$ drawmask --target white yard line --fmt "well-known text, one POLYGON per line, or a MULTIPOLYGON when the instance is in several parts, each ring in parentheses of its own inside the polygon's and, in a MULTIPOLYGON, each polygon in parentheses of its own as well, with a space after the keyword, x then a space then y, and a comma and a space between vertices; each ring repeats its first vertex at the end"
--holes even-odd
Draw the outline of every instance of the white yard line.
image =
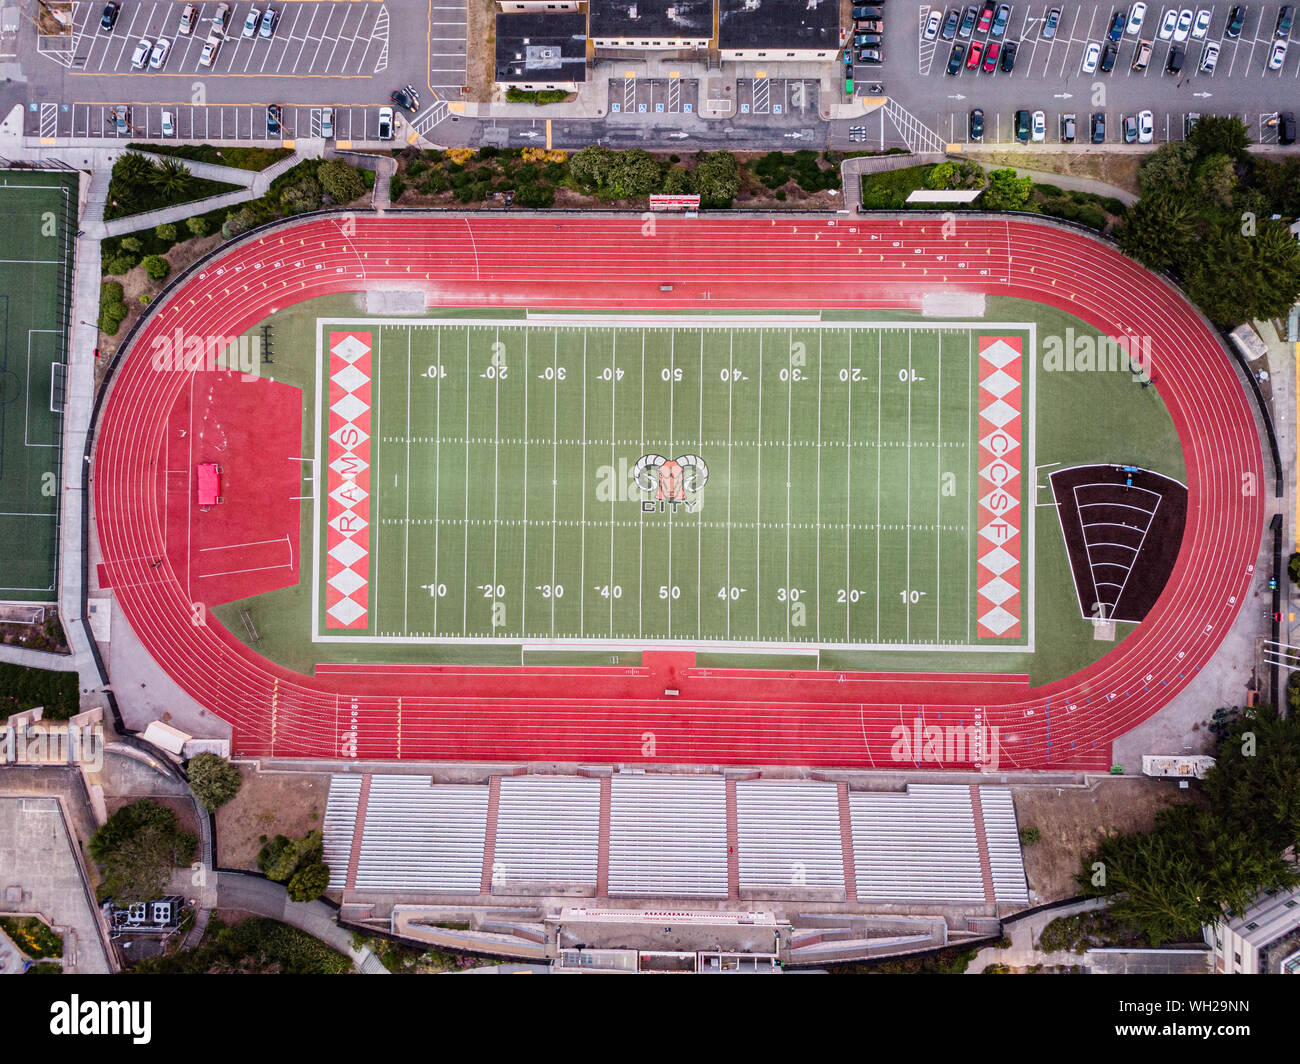
MULTIPOLYGON (((552 468, 552 552, 550 582, 550 627, 551 637, 555 636, 556 565, 558 530, 558 442, 559 436, 558 413, 558 380, 555 370, 558 360, 558 329, 554 335, 553 355, 551 360, 553 393, 552 468)), ((525 585, 525 596, 528 589, 525 585)))
POLYGON ((531 330, 524 330, 525 346, 524 392, 523 434, 524 440, 524 454, 522 476, 525 516, 523 527, 522 569, 521 582, 522 589, 520 610, 521 624, 521 633, 527 634, 526 610, 528 598, 527 556, 527 534, 529 523, 527 516, 528 457, 531 437, 528 419, 528 395, 531 385, 529 342, 529 334, 531 330))
POLYGON ((438 372, 436 383, 435 436, 435 471, 434 494, 435 501, 434 560, 434 596, 433 629, 437 631, 439 572, 440 495, 441 489, 440 451, 441 439, 440 407, 441 397, 441 381, 443 373, 441 354, 441 338, 443 327, 439 324, 436 335, 436 353, 438 372))
POLYGON ((579 622, 579 633, 585 636, 585 567, 586 487, 587 392, 587 331, 584 327, 583 337, 582 401, 583 405, 582 432, 582 462, 581 515, 582 521, 580 559, 579 606, 580 611, 579 622))
MULTIPOLYGON (((403 633, 409 633, 410 543, 410 476, 411 454, 411 397, 412 341, 410 328, 407 332, 408 348, 406 383, 406 411, 405 452, 406 462, 405 485, 403 571, 403 633)), ((436 576, 434 600, 436 604, 436 576)), ((437 526, 435 522, 435 538, 437 534, 437 526)))

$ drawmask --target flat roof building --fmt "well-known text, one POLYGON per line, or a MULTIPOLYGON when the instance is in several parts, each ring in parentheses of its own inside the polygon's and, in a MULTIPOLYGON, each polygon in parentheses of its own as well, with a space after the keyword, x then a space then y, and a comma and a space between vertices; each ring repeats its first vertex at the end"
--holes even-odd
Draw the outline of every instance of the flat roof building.
POLYGON ((1204 938, 1213 949, 1214 969, 1218 973, 1279 974, 1300 974, 1300 888, 1263 894, 1241 916, 1220 920, 1215 926, 1204 928, 1204 938))
POLYGON ((832 60, 841 47, 840 26, 840 8, 838 0, 718 0, 718 46, 723 60, 742 61, 788 62, 832 60))
POLYGON ((496 17, 495 82, 526 90, 568 88, 586 82, 587 58, 586 16, 579 11, 549 13, 498 13, 496 17))
POLYGON ((589 34, 596 48, 610 50, 634 50, 638 51, 707 49, 714 33, 714 0, 589 0, 589 34))

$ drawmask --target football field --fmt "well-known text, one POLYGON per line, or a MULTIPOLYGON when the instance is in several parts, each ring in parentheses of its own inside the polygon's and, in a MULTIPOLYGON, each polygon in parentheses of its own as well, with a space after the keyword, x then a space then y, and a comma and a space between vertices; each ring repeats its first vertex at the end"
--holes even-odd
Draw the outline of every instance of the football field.
POLYGON ((661 641, 749 648, 1026 649, 1033 643, 1032 524, 1034 325, 982 322, 883 323, 825 319, 816 315, 631 317, 530 314, 527 318, 323 319, 316 321, 318 482, 314 508, 313 637, 316 641, 473 642, 610 646, 661 641))

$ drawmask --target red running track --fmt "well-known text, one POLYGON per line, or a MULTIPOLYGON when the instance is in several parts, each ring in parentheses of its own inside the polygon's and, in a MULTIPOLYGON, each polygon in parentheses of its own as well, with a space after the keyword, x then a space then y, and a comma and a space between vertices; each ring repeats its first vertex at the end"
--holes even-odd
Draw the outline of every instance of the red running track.
POLYGON ((281 756, 900 767, 917 762, 917 752, 898 754, 895 728, 913 723, 996 727, 999 768, 1105 768, 1112 741, 1159 710, 1211 659, 1250 586, 1263 528, 1264 503, 1259 491, 1243 493, 1244 477, 1263 485, 1262 455, 1248 398, 1215 335, 1171 287, 1102 243, 1081 234, 1025 220, 970 218, 946 239, 938 219, 868 220, 660 219, 650 235, 639 219, 351 217, 305 221, 236 243, 155 308, 118 369, 100 420, 93 465, 95 520, 102 554, 124 616, 162 667, 197 701, 232 724, 237 754, 281 756), (1190 500, 1182 551, 1164 592, 1142 625, 1098 662, 1062 680, 1031 689, 1026 677, 698 670, 689 654, 648 654, 639 668, 417 667, 334 666, 307 677, 260 658, 215 622, 196 628, 182 584, 170 563, 151 568, 150 560, 164 554, 164 501, 148 469, 162 449, 166 417, 189 375, 152 369, 149 356, 154 339, 182 327, 192 333, 239 334, 278 308, 323 295, 374 287, 425 288, 431 304, 475 307, 717 309, 918 309, 925 293, 960 291, 1019 297, 1062 308, 1108 333, 1152 336, 1157 382, 1184 448, 1190 500))

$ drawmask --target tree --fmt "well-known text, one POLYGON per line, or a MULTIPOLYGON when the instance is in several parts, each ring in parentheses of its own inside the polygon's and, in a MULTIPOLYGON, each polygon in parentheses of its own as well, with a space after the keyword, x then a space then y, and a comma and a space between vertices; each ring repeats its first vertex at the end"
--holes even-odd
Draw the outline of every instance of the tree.
POLYGON ((340 159, 330 159, 321 164, 317 173, 317 179, 322 189, 338 204, 342 205, 351 203, 363 195, 366 187, 360 172, 354 167, 340 159))
POLYGON ((1281 222, 1266 220, 1259 223, 1255 235, 1244 235, 1235 219, 1216 224, 1196 247, 1197 254, 1184 271, 1188 296, 1217 324, 1228 326, 1249 320, 1284 316, 1300 294, 1300 245, 1281 222))
POLYGON ((985 210, 1024 210, 1028 204, 1032 193, 1033 183, 1030 177, 1018 178, 1014 169, 1006 168, 993 171, 989 174, 989 183, 982 195, 980 203, 985 210))
POLYGON ((1288 564, 1288 574, 1293 584, 1300 585, 1300 553, 1293 553, 1290 557, 1288 564))
POLYGON ((662 179, 661 166, 652 155, 641 149, 629 149, 616 153, 608 177, 608 181, 602 192, 612 198, 625 199, 649 195, 659 189, 662 179))
POLYGON ((92 836, 88 847, 91 855, 102 867, 104 875, 100 890, 101 896, 125 903, 150 900, 164 893, 172 869, 192 860, 197 843, 193 833, 181 830, 175 813, 151 799, 142 799, 120 809, 92 836))
POLYGON ((280 834, 264 846, 258 857, 258 869, 276 882, 287 882, 300 867, 320 862, 324 851, 320 831, 316 830, 299 839, 291 839, 280 834))
MULTIPOLYGON (((532 208, 546 208, 552 206, 554 202, 554 191, 550 186, 539 184, 525 184, 519 186, 516 190, 514 201, 517 206, 532 208)), ((426 187, 421 191, 427 191, 426 187)))
POLYGON ((155 167, 149 181, 156 189, 168 198, 177 199, 182 198, 192 187, 193 180, 191 172, 179 159, 167 158, 155 167))
POLYGON ((209 753, 200 753, 189 761, 187 769, 191 790, 204 808, 212 811, 226 804, 234 798, 242 783, 242 778, 237 768, 220 756, 209 753))
POLYGON ((666 173, 662 186, 662 193, 673 195, 689 194, 695 191, 695 183, 692 173, 684 167, 679 165, 675 165, 666 173))
POLYGON ((1188 142, 1168 142, 1146 157, 1139 171, 1139 180, 1144 197, 1159 194, 1181 194, 1187 192, 1191 187, 1192 166, 1197 154, 1188 142))
MULTIPOLYGON (((284 189, 281 195, 281 208, 284 214, 289 215, 317 210, 322 205, 322 187, 314 178, 307 176, 296 183, 284 189)), ((399 175, 394 175, 393 182, 400 181, 399 175)))
POLYGON ((289 898, 296 902, 306 902, 314 900, 322 896, 328 888, 330 872, 327 865, 320 861, 305 865, 297 870, 288 882, 287 891, 289 898))
POLYGON ((1128 213, 1118 232, 1118 243, 1123 252, 1154 270, 1167 271, 1186 262, 1194 237, 1194 221, 1191 207, 1186 199, 1162 192, 1142 198, 1128 213))
POLYGON ((143 260, 143 265, 148 278, 155 280, 163 279, 170 273, 170 265, 164 257, 157 255, 148 255, 143 260))
POLYGON ((1201 158, 1196 165, 1194 181, 1194 194, 1205 201, 1221 207, 1229 207, 1233 202, 1233 198, 1238 186, 1236 168, 1232 158, 1226 154, 1219 153, 1201 158))
POLYGON ((127 185, 138 185, 148 183, 155 171, 155 166, 150 159, 135 151, 127 151, 118 159, 113 168, 112 179, 120 181, 127 185))
POLYGON ((1187 142, 1199 158, 1217 154, 1225 154, 1235 161, 1240 161, 1245 158, 1251 140, 1248 128, 1236 117, 1206 115, 1199 119, 1187 138, 1187 142))
POLYGON ((207 219, 202 215, 189 217, 185 222, 187 230, 194 236, 199 237, 207 235, 209 228, 207 219))
POLYGON ((243 233, 259 224, 261 220, 260 212, 251 205, 247 205, 228 214, 222 227, 222 234, 228 238, 243 233))
POLYGON ((616 152, 597 144, 582 149, 574 154, 569 164, 569 175, 579 191, 594 194, 607 184, 616 152))
POLYGON ((162 223, 155 227, 155 236, 160 240, 169 243, 174 243, 178 237, 178 231, 176 226, 171 223, 162 223))
POLYGON ((701 205, 706 207, 725 208, 730 206, 740 189, 739 167, 735 155, 726 150, 698 154, 693 176, 695 189, 701 195, 701 205))

